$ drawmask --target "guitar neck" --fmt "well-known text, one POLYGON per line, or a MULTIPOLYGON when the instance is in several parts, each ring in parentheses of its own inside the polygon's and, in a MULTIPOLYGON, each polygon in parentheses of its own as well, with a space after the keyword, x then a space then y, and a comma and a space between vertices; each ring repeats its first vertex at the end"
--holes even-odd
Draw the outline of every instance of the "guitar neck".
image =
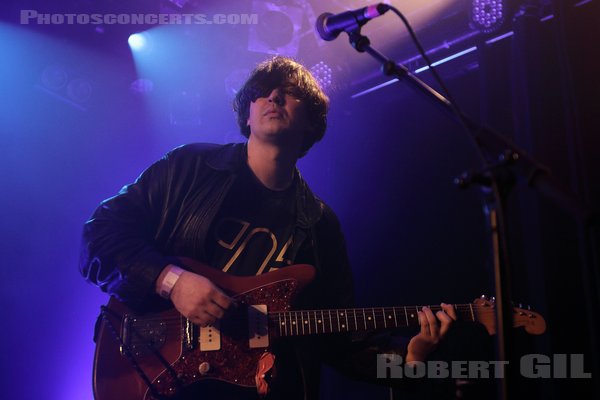
MULTIPOLYGON (((368 331, 378 329, 413 327, 419 326, 418 313, 423 306, 401 306, 399 307, 379 307, 344 309, 306 310, 299 311, 269 312, 269 318, 272 325, 280 336, 292 336, 329 333, 368 331)), ((455 307, 458 319, 469 321, 477 321, 476 304, 457 304, 455 307)), ((441 310, 441 306, 437 305, 428 306, 434 312, 441 310)))

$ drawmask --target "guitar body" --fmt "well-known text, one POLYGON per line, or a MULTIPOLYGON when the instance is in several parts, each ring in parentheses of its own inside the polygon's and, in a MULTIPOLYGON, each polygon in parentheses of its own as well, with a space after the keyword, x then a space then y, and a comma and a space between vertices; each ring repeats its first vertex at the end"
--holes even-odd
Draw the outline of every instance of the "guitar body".
POLYGON ((190 323, 174 309, 151 314, 137 315, 115 298, 111 298, 101 321, 94 361, 93 382, 95 399, 100 400, 122 399, 127 400, 149 400, 155 398, 132 361, 133 360, 152 384, 156 394, 167 398, 176 395, 181 388, 205 379, 215 379, 247 387, 257 387, 256 374, 262 359, 269 354, 270 340, 277 336, 275 332, 267 332, 264 328, 259 328, 259 338, 267 347, 250 348, 248 326, 252 326, 253 321, 249 321, 248 305, 264 305, 268 311, 288 311, 296 293, 314 278, 314 267, 307 265, 291 266, 262 275, 249 277, 236 277, 188 259, 182 259, 184 264, 192 270, 205 276, 234 298, 239 306, 221 321, 218 327, 200 328, 190 323), (218 335, 218 349, 202 350, 201 342, 207 347, 214 347, 218 335), (129 355, 122 351, 122 344, 131 351, 129 355))
MULTIPOLYGON (((124 323, 124 318, 135 314, 116 299, 111 298, 107 306, 108 310, 101 321, 96 346, 93 370, 93 382, 94 398, 98 400, 119 399, 143 399, 147 390, 147 385, 138 374, 129 360, 121 351, 121 345, 115 334, 121 337, 123 333, 124 323)), ((156 378, 166 368, 156 358, 150 355, 144 355, 136 358, 145 374, 151 379, 156 378)), ((161 355, 169 363, 174 363, 181 356, 182 348, 179 340, 170 340, 158 350, 161 355)), ((171 310, 161 313, 157 313, 154 317, 167 320, 179 314, 176 310, 171 310)), ((181 337, 180 327, 172 326, 167 330, 166 337, 171 338, 181 337)))

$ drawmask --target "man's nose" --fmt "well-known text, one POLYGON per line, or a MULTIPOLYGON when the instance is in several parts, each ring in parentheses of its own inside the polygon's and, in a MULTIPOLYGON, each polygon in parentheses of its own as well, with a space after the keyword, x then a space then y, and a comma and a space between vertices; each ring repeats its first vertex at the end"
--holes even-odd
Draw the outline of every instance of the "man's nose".
POLYGON ((269 102, 273 102, 278 105, 281 106, 284 104, 284 98, 280 92, 279 90, 273 90, 268 98, 269 102))

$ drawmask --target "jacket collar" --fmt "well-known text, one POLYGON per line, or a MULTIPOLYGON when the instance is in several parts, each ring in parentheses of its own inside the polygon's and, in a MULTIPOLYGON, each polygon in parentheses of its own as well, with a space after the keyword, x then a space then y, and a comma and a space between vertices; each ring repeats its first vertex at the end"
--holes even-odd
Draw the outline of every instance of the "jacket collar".
MULTIPOLYGON (((323 202, 314 195, 306 182, 296 168, 296 173, 299 177, 296 187, 296 193, 297 225, 301 228, 311 228, 321 217, 324 207, 323 202)), ((247 160, 247 143, 232 143, 221 146, 217 148, 207 156, 206 164, 215 170, 226 171, 236 174, 247 160)))
POLYGON ((216 170, 235 172, 241 167, 247 158, 247 143, 232 143, 224 145, 218 147, 207 156, 206 163, 208 166, 216 170))

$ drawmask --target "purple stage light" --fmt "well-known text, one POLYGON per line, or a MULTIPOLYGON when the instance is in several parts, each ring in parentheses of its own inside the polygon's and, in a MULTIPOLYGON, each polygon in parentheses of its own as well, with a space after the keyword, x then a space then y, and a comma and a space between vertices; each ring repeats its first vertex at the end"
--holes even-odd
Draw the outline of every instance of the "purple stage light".
POLYGON ((43 71, 42 70, 41 81, 42 85, 48 89, 55 91, 62 89, 66 85, 69 80, 69 75, 66 69, 63 65, 57 64, 53 64, 45 67, 43 71))
POLYGON ((91 98, 93 90, 91 82, 86 79, 80 78, 75 78, 68 83, 67 88, 67 96, 73 101, 77 103, 86 103, 91 98))
POLYGON ((332 68, 324 62, 321 61, 309 69, 311 73, 312 73, 319 83, 323 89, 328 88, 332 83, 332 68))
POLYGON ((475 27, 476 28, 483 32, 488 33, 492 32, 499 28, 504 23, 505 7, 505 0, 473 0, 471 10, 471 20, 475 27))
POLYGON ((302 8, 289 5, 281 5, 273 2, 257 1, 252 2, 252 13, 258 15, 259 24, 253 24, 249 26, 248 49, 250 51, 269 54, 276 54, 294 57, 298 54, 301 31, 304 12, 302 8))

